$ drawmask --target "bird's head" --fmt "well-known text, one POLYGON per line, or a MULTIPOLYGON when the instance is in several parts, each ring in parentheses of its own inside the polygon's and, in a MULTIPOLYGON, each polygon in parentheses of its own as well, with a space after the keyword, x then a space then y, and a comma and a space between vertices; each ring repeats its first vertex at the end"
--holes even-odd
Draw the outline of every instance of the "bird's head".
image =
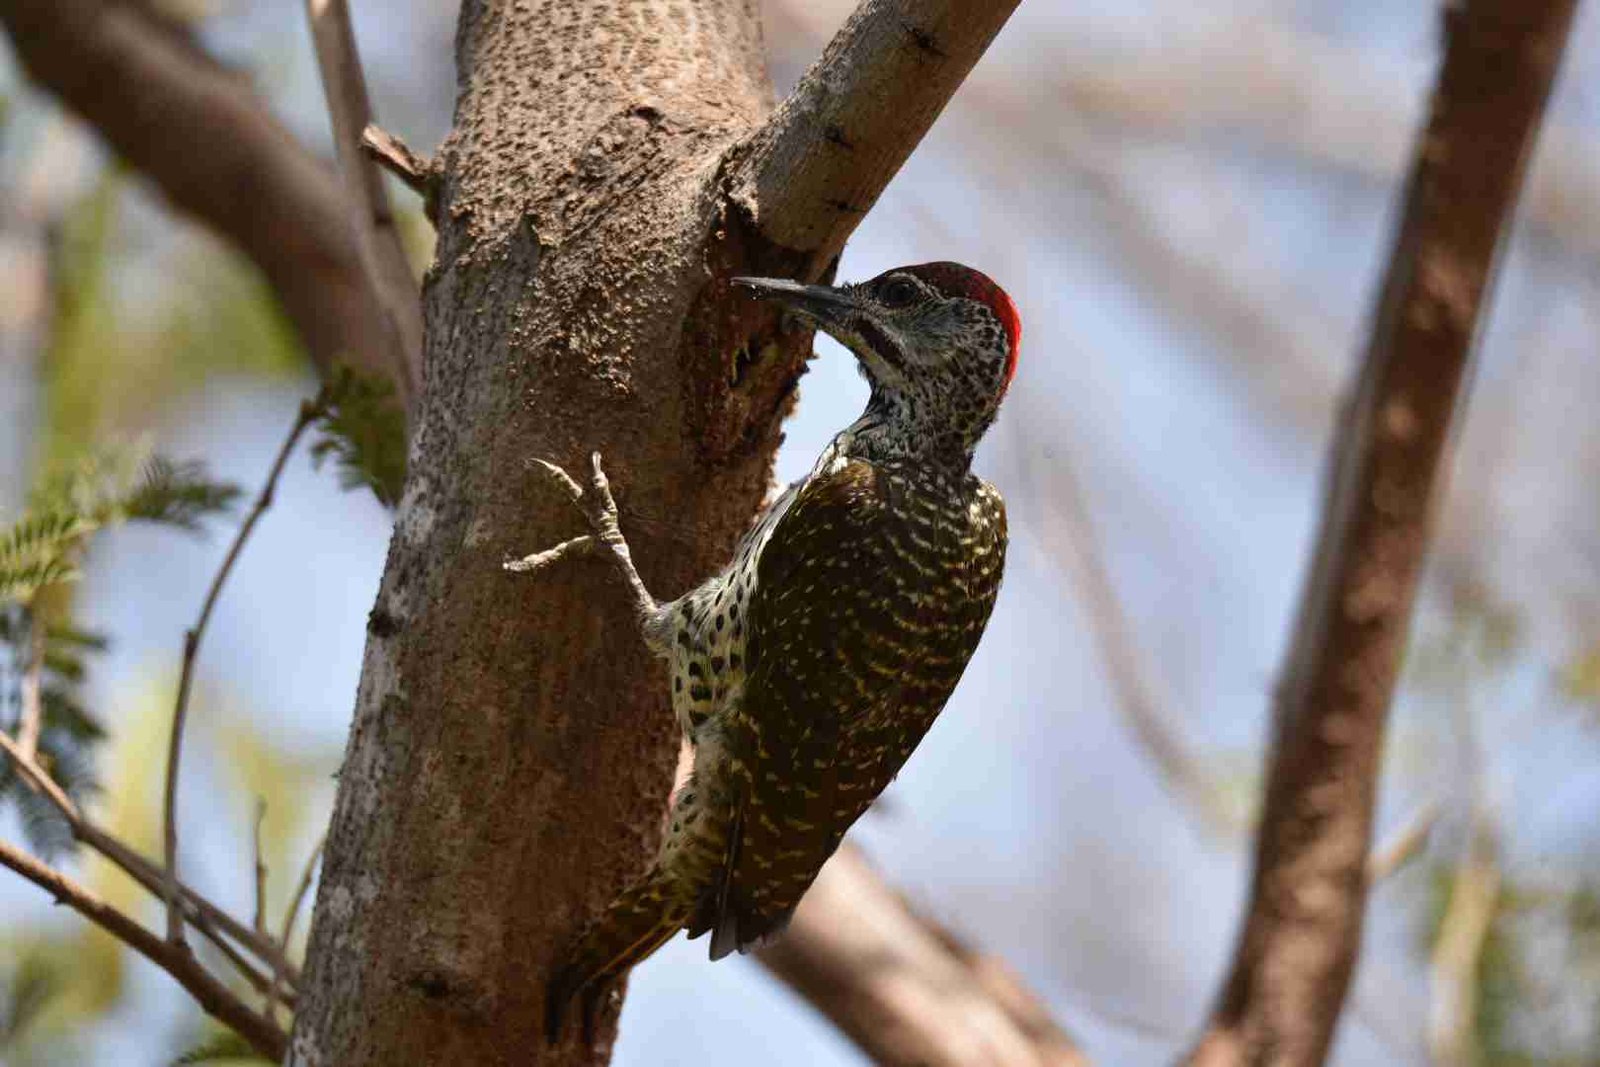
POLYGON ((1015 305, 1001 288, 981 272, 956 263, 938 262, 892 269, 864 283, 834 287, 763 278, 734 278, 734 283, 782 304, 853 351, 872 387, 869 416, 876 410, 885 428, 934 445, 957 446, 969 455, 995 416, 1016 369, 1021 328, 1015 305))

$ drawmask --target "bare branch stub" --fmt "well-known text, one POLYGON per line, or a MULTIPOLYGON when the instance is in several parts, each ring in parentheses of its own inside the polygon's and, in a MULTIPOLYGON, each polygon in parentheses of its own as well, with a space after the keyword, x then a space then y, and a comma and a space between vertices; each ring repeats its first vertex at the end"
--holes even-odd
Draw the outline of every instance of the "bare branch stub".
MULTIPOLYGON (((361 150, 431 204, 436 192, 436 173, 432 162, 418 155, 399 137, 370 122, 362 132, 360 143, 361 150)), ((430 206, 428 213, 431 218, 433 212, 430 206)))
POLYGON ((1310 1067, 1325 1059, 1358 952, 1368 881, 1366 872, 1382 738, 1428 540, 1438 474, 1499 248, 1566 39, 1576 0, 1471 0, 1447 11, 1444 60, 1416 156, 1361 375, 1339 428, 1317 547, 1275 709, 1275 730, 1249 906, 1228 979, 1203 1038, 1187 1061, 1205 1067, 1267 1062, 1310 1067))

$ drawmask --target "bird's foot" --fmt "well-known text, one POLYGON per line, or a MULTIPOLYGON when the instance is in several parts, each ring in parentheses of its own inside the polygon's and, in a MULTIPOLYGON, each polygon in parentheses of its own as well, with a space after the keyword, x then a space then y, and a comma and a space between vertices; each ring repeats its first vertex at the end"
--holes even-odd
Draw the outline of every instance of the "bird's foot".
POLYGON ((651 617, 657 609, 657 603, 647 590, 632 561, 629 547, 620 529, 619 512, 602 466, 600 452, 591 454, 591 475, 587 486, 582 486, 561 467, 542 459, 530 461, 543 470, 560 486, 585 517, 591 530, 590 534, 565 541, 549 549, 503 564, 505 570, 517 572, 537 572, 565 559, 599 553, 612 559, 628 584, 642 619, 651 617))

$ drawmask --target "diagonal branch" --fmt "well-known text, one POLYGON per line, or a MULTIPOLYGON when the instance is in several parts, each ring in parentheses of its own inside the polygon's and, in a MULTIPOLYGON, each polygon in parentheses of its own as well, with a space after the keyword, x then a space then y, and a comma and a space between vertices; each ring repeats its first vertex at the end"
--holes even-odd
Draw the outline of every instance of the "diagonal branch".
MULTIPOLYGON (((68 823, 75 839, 105 858, 154 895, 165 898, 167 883, 161 867, 95 824, 76 805, 34 759, 24 756, 16 742, 0 731, 0 748, 28 787, 43 795, 68 823)), ((177 885, 188 923, 209 939, 252 985, 265 991, 270 981, 232 947, 230 939, 276 969, 296 980, 298 976, 278 947, 268 938, 261 937, 180 880, 177 885)))
POLYGON ((1360 377, 1336 439, 1319 540, 1280 689, 1250 904, 1231 971, 1206 1032, 1188 1062, 1207 1067, 1249 1063, 1316 1065, 1325 1059, 1357 956, 1368 884, 1365 873, 1383 734, 1428 539, 1438 474, 1496 258, 1563 48, 1576 0, 1472 0, 1445 10, 1445 53, 1427 128, 1419 141, 1401 220, 1360 377))
POLYGON ((237 1032, 257 1051, 275 1062, 281 1059, 287 1047, 287 1035, 268 1019, 254 1011, 199 963, 186 946, 163 940, 71 878, 0 841, 0 863, 46 891, 166 971, 190 993, 202 1009, 237 1032))
POLYGON ((982 4, 937 0, 908 4, 901 0, 863 0, 792 93, 752 139, 733 179, 733 197, 770 243, 809 254, 805 278, 820 277, 926 133, 1015 8, 1018 0, 996 0, 982 4))
POLYGON ((378 164, 361 150, 362 135, 372 120, 372 110, 347 6, 344 0, 307 0, 307 8, 353 230, 365 271, 383 306, 391 336, 391 359, 401 401, 408 410, 413 409, 422 380, 422 310, 419 290, 403 247, 378 164))
POLYGON ((255 263, 272 285, 314 360, 326 371, 339 358, 384 377, 390 376, 390 331, 384 310, 367 278, 348 220, 347 200, 334 174, 290 135, 240 77, 215 63, 172 27, 152 21, 139 6, 98 0, 2 0, 0 18, 28 75, 91 125, 121 157, 157 186, 173 206, 210 226, 255 263))
POLYGON ((786 935, 758 954, 763 964, 830 1019, 878 1064, 952 1067, 980 1063, 1001 1067, 1084 1067, 1088 1062, 1016 975, 1002 962, 976 952, 931 920, 916 914, 902 897, 884 884, 857 849, 846 845, 829 862, 803 900, 786 935))

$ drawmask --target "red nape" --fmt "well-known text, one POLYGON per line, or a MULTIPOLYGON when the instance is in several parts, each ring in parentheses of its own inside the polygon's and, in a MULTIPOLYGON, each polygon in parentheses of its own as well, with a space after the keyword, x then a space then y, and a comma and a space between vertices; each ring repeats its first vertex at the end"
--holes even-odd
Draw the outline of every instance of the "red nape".
POLYGON ((1006 331, 1009 347, 1003 389, 1009 386, 1015 374, 1020 350, 1021 330, 1020 316, 1014 303, 1009 296, 997 283, 981 272, 961 264, 952 262, 934 262, 901 269, 926 282, 948 296, 960 296, 983 303, 992 310, 1006 331))

